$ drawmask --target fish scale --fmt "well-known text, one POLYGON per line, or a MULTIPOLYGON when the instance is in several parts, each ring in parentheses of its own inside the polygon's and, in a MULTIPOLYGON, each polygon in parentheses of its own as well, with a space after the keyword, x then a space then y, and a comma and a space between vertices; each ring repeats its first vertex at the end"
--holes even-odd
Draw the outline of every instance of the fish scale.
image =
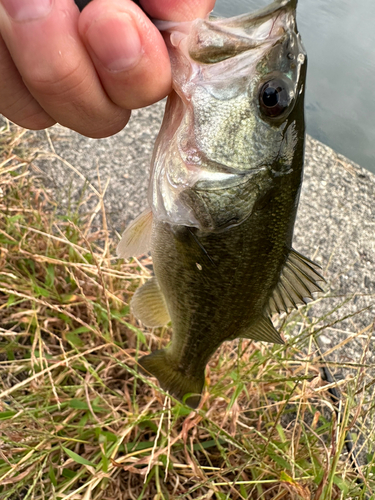
POLYGON ((126 229, 118 247, 118 254, 125 258, 151 251, 155 275, 134 294, 131 304, 133 314, 147 326, 156 327, 171 321, 173 330, 171 343, 165 348, 140 358, 139 363, 145 373, 156 376, 162 388, 194 408, 199 405, 205 379, 205 367, 222 342, 240 338, 279 343, 284 341, 271 322, 271 314, 286 312, 313 297, 313 293, 321 290, 319 283, 323 280, 315 264, 292 249, 292 237, 302 179, 305 135, 304 100, 306 57, 295 23, 296 0, 276 0, 274 3, 254 13, 229 19, 197 20, 187 23, 160 23, 171 59, 173 91, 168 99, 163 123, 154 148, 149 189, 149 208, 126 229))

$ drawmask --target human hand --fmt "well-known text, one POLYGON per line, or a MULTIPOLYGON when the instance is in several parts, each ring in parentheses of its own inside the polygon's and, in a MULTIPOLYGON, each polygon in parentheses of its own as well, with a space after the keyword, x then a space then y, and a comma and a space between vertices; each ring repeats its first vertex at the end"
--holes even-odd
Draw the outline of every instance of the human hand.
MULTIPOLYGON (((57 122, 84 135, 95 138, 104 137, 115 134, 126 125, 130 117, 130 110, 149 105, 165 97, 171 91, 171 71, 167 49, 160 33, 141 9, 130 0, 92 0, 80 14, 73 0, 0 0, 0 113, 19 125, 32 129, 44 129, 57 122)), ((152 18, 176 21, 184 21, 204 16, 213 9, 215 0, 141 0, 142 7, 152 18)))

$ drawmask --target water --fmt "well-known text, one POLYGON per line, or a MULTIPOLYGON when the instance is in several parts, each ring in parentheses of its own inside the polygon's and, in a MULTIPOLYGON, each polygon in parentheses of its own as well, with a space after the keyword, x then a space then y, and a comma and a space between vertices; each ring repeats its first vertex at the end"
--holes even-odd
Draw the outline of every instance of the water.
MULTIPOLYGON (((298 25, 308 56, 308 68, 306 100, 307 133, 375 173, 375 4, 374 0, 299 0, 297 19, 298 25)), ((227 17, 249 12, 271 2, 266 0, 217 0, 214 13, 227 17)))

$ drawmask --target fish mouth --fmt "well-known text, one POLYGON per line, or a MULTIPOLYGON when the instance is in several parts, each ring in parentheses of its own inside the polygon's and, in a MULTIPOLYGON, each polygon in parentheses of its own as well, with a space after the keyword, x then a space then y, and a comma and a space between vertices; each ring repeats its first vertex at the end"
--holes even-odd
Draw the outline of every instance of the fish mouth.
POLYGON ((187 56, 198 63, 211 64, 222 61, 247 51, 258 48, 264 44, 276 43, 283 35, 290 34, 298 35, 296 23, 296 9, 298 0, 275 0, 274 2, 255 11, 229 18, 208 18, 185 22, 155 21, 155 24, 163 34, 170 54, 176 49, 183 52, 187 51, 187 56))
POLYGON ((295 18, 295 14, 298 0, 275 0, 274 2, 268 5, 253 12, 241 15, 223 20, 218 20, 218 24, 222 21, 226 26, 246 28, 246 25, 252 26, 255 24, 262 23, 270 19, 277 17, 277 15, 283 11, 290 12, 295 18))
POLYGON ((228 29, 240 29, 244 31, 257 29, 257 27, 266 25, 267 21, 273 20, 273 24, 269 34, 270 36, 277 19, 281 16, 286 16, 287 21, 286 24, 287 28, 297 33, 296 24, 296 9, 298 0, 275 0, 274 2, 253 12, 239 15, 231 18, 221 19, 216 19, 214 22, 216 26, 228 29))
MULTIPOLYGON (((254 12, 244 14, 230 18, 221 18, 198 20, 192 22, 187 41, 187 50, 190 58, 198 63, 209 64, 214 64, 236 56, 242 53, 263 47, 265 50, 287 36, 298 36, 298 31, 296 25, 296 12, 297 0, 275 0, 274 2, 254 12)), ((180 46, 181 36, 174 34, 171 38, 171 46, 180 46)))

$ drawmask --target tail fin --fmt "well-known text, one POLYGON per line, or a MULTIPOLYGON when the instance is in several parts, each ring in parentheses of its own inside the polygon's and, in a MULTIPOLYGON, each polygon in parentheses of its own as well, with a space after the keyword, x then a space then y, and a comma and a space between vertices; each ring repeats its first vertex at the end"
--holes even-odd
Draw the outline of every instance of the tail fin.
POLYGON ((193 394, 184 401, 192 408, 196 408, 199 404, 204 383, 204 369, 198 376, 194 377, 189 376, 174 366, 171 362, 165 349, 155 351, 149 355, 142 357, 139 361, 140 366, 142 367, 146 374, 155 376, 159 382, 161 387, 182 402, 186 394, 193 394))

